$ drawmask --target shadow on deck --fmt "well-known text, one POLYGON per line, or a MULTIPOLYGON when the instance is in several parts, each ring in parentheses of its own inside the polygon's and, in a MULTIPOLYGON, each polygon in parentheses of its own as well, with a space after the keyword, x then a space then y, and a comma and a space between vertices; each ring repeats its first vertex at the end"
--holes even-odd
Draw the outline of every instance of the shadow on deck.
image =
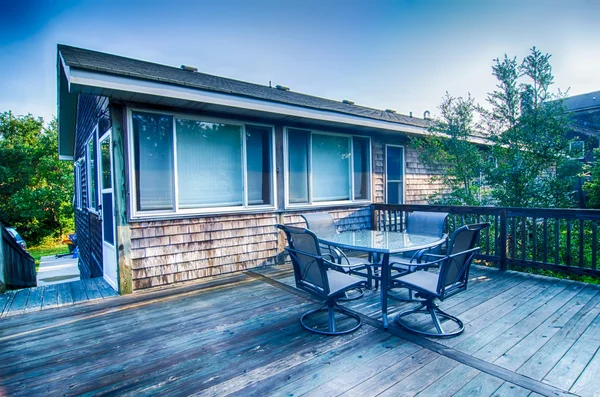
MULTIPOLYGON (((365 317, 365 325, 355 333, 339 337, 319 336, 303 330, 298 317, 316 304, 291 287, 293 281, 290 268, 272 268, 214 279, 201 284, 192 284, 144 292, 84 305, 74 305, 46 312, 31 313, 0 319, 0 395, 157 394, 243 395, 386 396, 502 395, 509 396, 578 394, 590 397, 599 391, 600 352, 600 290, 597 286, 533 275, 474 267, 468 291, 446 300, 441 307, 464 320, 467 329, 459 337, 447 340, 431 340, 407 334, 393 324, 387 333, 380 323, 378 295, 371 291, 350 306, 365 317)), ((405 303, 393 303, 398 311, 407 307, 405 303)))

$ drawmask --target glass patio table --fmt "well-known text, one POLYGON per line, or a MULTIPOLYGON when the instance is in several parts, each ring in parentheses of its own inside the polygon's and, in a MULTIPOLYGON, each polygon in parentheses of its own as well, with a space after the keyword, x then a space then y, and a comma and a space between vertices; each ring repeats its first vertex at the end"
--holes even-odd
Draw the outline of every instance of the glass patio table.
POLYGON ((322 235, 317 236, 320 243, 337 247, 376 254, 382 260, 378 263, 381 267, 381 284, 380 291, 381 297, 382 317, 384 328, 388 329, 387 299, 391 276, 391 272, 389 264, 389 259, 390 255, 409 251, 413 251, 435 247, 445 242, 447 238, 446 234, 442 237, 413 234, 402 232, 363 230, 349 231, 336 234, 322 235))

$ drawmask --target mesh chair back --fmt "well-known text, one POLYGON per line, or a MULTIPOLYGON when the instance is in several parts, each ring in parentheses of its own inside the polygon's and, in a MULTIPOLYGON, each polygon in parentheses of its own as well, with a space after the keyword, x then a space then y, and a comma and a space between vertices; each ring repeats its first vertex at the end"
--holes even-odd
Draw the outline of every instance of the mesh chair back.
POLYGON ((300 215, 306 220, 307 228, 317 234, 323 235, 332 234, 336 234, 336 229, 333 217, 329 213, 325 212, 320 212, 318 213, 308 213, 300 215))
POLYGON ((440 275, 438 281, 437 291, 442 297, 451 295, 461 290, 466 289, 468 278, 470 265, 477 251, 476 246, 479 240, 480 231, 485 228, 489 227, 490 223, 481 223, 479 224, 465 225, 455 231, 449 244, 446 260, 442 264, 440 268, 440 275))
POLYGON ((276 225, 276 227, 284 231, 286 235, 289 247, 285 250, 289 253, 292 263, 297 287, 314 293, 327 295, 329 292, 329 284, 327 278, 327 273, 323 264, 323 260, 317 238, 315 234, 309 230, 285 225, 276 225))
POLYGON ((448 213, 415 211, 408 215, 406 232, 413 234, 428 235, 440 237, 443 235, 445 222, 449 214, 448 213))

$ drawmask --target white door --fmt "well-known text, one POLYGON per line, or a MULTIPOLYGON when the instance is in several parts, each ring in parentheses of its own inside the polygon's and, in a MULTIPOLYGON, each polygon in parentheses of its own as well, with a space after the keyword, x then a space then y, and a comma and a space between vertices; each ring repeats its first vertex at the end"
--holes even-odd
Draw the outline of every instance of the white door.
POLYGON ((114 210, 112 180, 112 161, 111 138, 111 129, 99 140, 100 187, 101 191, 102 229, 103 241, 103 268, 104 278, 114 289, 118 291, 117 278, 117 266, 115 246, 115 229, 114 210))

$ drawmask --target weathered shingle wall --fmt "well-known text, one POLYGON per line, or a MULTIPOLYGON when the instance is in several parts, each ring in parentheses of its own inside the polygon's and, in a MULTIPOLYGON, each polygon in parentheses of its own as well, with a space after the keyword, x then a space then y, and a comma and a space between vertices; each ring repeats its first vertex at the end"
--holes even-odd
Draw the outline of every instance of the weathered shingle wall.
POLYGON ((419 155, 417 150, 409 146, 405 147, 405 158, 406 163, 405 168, 405 182, 406 184, 405 199, 406 204, 427 204, 430 196, 445 189, 443 185, 440 181, 432 181, 430 177, 440 174, 439 170, 428 167, 419 161, 419 155))
POLYGON ((274 226, 277 222, 277 215, 273 213, 246 215, 231 215, 186 219, 131 223, 131 249, 133 264, 133 272, 132 276, 134 289, 140 289, 190 280, 272 264, 277 253, 277 235, 274 226))

